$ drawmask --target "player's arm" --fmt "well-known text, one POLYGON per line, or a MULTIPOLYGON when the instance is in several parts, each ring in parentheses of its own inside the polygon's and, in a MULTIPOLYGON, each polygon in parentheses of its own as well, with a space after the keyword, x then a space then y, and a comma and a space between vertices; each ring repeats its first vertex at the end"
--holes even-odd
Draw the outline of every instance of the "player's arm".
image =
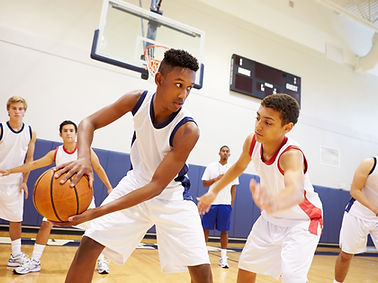
MULTIPOLYGON (((34 152, 35 148, 36 137, 36 133, 32 128, 32 136, 30 141, 29 142, 27 153, 25 159, 25 163, 31 162, 33 159, 34 152)), ((30 172, 30 171, 26 172, 24 172, 23 176, 23 180, 20 186, 19 191, 21 192, 23 189, 25 193, 24 196, 26 200, 28 196, 28 194, 27 182, 30 172)))
POLYGON ((91 163, 94 170, 97 174, 98 176, 105 185, 107 188, 108 193, 110 193, 112 190, 112 186, 104 169, 100 163, 99 159, 96 153, 91 148, 91 163))
POLYGON ((54 175, 58 178, 62 173, 68 173, 61 179, 61 183, 66 182, 72 175, 77 174, 72 180, 71 186, 74 186, 80 179, 84 175, 88 175, 90 184, 92 187, 94 178, 90 158, 91 160, 91 151, 90 147, 93 140, 94 131, 107 125, 113 122, 132 110, 136 104, 142 93, 142 91, 137 91, 129 92, 113 103, 103 108, 81 121, 78 128, 77 144, 78 146, 78 159, 69 163, 63 164, 55 169, 57 170, 62 169, 54 175))
POLYGON ((6 170, 0 170, 0 174, 4 176, 6 176, 10 174, 23 172, 27 172, 50 165, 54 163, 54 160, 55 150, 52 150, 39 159, 29 162, 27 162, 20 166, 6 170))
MULTIPOLYGON (((304 163, 303 156, 302 152, 296 149, 292 149, 283 153, 279 159, 279 163, 281 168, 284 172, 284 182, 285 188, 277 194, 272 196, 266 196, 270 199, 263 200, 264 209, 269 213, 272 213, 276 211, 287 209, 302 202, 304 199, 304 163)), ((264 196, 263 191, 262 191, 261 195, 264 196)))
POLYGON ((215 178, 207 180, 202 180, 203 187, 209 187, 216 182, 222 178, 224 174, 222 174, 220 175, 215 178))
POLYGON ((199 138, 199 130, 196 124, 189 122, 180 127, 174 136, 172 149, 167 154, 157 168, 150 182, 146 185, 133 191, 128 194, 99 207, 88 210, 79 215, 73 216, 69 218, 70 222, 64 223, 56 223, 57 225, 64 226, 70 226, 79 224, 112 212, 128 208, 159 195, 180 171, 183 167, 191 151, 199 138))
POLYGON ((232 208, 234 203, 236 192, 236 185, 233 185, 231 188, 231 206, 232 208))
POLYGON ((352 183, 350 191, 351 196, 378 216, 378 207, 371 202, 362 191, 362 189, 365 185, 367 179, 374 165, 374 159, 372 158, 367 158, 360 163, 355 172, 352 183))
POLYGON ((218 193, 221 190, 230 183, 242 174, 247 167, 251 159, 249 152, 250 146, 252 141, 253 135, 249 135, 246 139, 244 143, 242 152, 239 158, 236 163, 231 166, 220 180, 205 194, 197 199, 198 201, 198 208, 200 213, 203 214, 207 212, 218 193))

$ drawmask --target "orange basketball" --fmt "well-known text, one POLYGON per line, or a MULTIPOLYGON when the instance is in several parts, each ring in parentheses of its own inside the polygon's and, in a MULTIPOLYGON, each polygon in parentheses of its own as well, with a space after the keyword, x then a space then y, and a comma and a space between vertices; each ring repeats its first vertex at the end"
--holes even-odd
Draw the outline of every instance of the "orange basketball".
POLYGON ((71 180, 67 180, 64 184, 60 184, 60 180, 63 178, 64 174, 57 178, 53 177, 55 172, 51 169, 48 169, 38 178, 34 186, 33 195, 33 202, 35 207, 40 214, 50 220, 58 222, 63 222, 68 221, 68 217, 82 213, 88 208, 91 202, 93 195, 92 189, 89 185, 88 179, 86 176, 81 178, 79 182, 73 187, 70 186, 71 180))

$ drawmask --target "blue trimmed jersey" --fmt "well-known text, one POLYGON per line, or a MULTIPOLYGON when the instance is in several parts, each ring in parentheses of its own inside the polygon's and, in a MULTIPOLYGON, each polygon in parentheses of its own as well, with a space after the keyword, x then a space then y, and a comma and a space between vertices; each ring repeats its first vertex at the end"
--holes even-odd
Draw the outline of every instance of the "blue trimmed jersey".
MULTIPOLYGON (((127 175, 134 177, 140 187, 145 185, 151 181, 153 175, 167 153, 172 150, 172 145, 175 134, 181 126, 188 122, 195 122, 191 115, 185 109, 181 108, 170 116, 166 121, 160 124, 156 124, 152 121, 154 117, 153 100, 156 93, 144 91, 137 103, 132 111, 134 123, 134 133, 130 153, 130 157, 132 168, 127 175)), ((181 170, 165 189, 157 198, 170 200, 181 199, 192 199, 189 193, 190 182, 187 176, 188 166, 185 164, 181 170)))

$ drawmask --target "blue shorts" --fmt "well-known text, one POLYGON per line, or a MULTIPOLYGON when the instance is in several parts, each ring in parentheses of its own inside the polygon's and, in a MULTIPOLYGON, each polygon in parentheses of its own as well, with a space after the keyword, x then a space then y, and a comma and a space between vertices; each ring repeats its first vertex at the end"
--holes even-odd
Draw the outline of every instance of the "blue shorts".
POLYGON ((214 230, 215 229, 222 232, 224 231, 228 231, 230 230, 230 226, 231 214, 232 209, 231 205, 212 205, 210 208, 209 212, 203 215, 202 220, 202 224, 203 228, 210 230, 214 230))

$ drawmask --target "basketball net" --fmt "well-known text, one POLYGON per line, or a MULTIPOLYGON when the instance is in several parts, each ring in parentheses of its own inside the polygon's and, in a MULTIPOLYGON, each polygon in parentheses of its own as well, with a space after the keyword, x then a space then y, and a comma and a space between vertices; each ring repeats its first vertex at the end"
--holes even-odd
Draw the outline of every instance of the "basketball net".
POLYGON ((146 68, 149 72, 151 78, 154 78, 156 73, 157 73, 159 66, 161 62, 164 57, 164 53, 171 48, 161 45, 150 45, 145 48, 144 52, 144 56, 146 61, 146 68))

